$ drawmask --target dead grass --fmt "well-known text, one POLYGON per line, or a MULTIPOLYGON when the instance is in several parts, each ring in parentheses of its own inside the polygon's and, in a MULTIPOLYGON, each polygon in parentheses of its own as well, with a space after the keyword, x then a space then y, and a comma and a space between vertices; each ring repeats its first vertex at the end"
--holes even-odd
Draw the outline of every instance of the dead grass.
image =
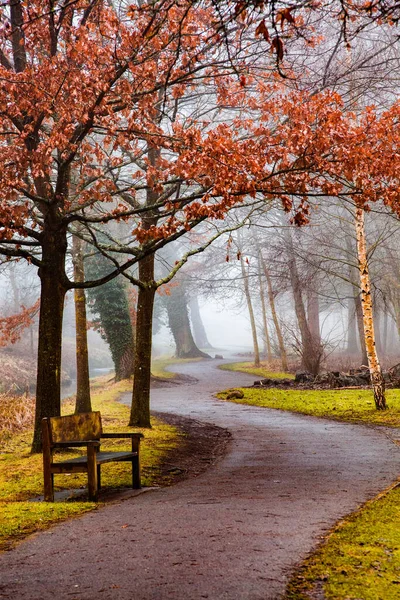
POLYGON ((29 356, 25 357, 17 356, 9 352, 4 349, 0 349, 0 392, 9 395, 19 394, 30 388, 35 383, 36 377, 36 361, 29 356))
POLYGON ((34 398, 25 396, 12 396, 5 394, 0 394, 0 445, 15 435, 33 426, 35 405, 34 398))

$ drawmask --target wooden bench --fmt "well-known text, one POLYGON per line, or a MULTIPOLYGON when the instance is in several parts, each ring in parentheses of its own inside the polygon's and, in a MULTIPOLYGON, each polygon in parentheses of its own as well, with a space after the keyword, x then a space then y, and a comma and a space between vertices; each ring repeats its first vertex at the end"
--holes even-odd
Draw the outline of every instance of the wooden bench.
POLYGON ((132 462, 132 487, 137 489, 141 488, 139 451, 140 441, 144 434, 139 433, 103 433, 100 411, 57 417, 44 418, 42 422, 43 442, 44 494, 44 501, 54 501, 54 474, 88 472, 88 490, 89 500, 97 501, 98 491, 101 486, 101 479, 100 468, 102 464, 119 461, 132 462), (105 438, 130 438, 132 442, 132 450, 123 452, 107 451, 100 451, 101 439, 105 438), (86 455, 58 462, 54 461, 54 450, 58 448, 64 449, 86 447, 86 455))

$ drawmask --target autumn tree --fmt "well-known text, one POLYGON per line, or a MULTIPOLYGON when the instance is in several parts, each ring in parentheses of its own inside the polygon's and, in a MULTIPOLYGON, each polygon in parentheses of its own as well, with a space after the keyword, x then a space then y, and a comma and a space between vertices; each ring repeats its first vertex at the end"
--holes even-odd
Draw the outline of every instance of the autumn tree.
MULTIPOLYGON (((349 193, 360 193, 360 204, 376 200, 382 189, 386 202, 392 202, 380 181, 386 167, 379 157, 370 174, 367 154, 356 151, 369 130, 357 132, 343 113, 340 98, 334 94, 289 93, 273 75, 284 57, 282 35, 269 36, 277 23, 296 38, 301 24, 301 13, 277 11, 272 21, 249 21, 235 3, 157 1, 116 7, 111 3, 83 0, 72 3, 56 3, 49 12, 47 2, 14 0, 3 4, 0 10, 3 27, 0 51, 1 105, 8 109, 0 114, 0 154, 3 167, 0 176, 0 254, 24 258, 37 266, 41 283, 36 416, 33 450, 40 450, 40 419, 60 412, 61 329, 65 293, 69 289, 91 287, 106 282, 141 261, 141 289, 153 294, 151 271, 154 252, 206 220, 222 220, 228 211, 248 198, 278 198, 297 224, 306 222, 307 198, 314 193, 332 195, 343 189, 343 171, 353 186, 349 193), (67 232, 84 228, 83 237, 108 256, 116 268, 97 281, 72 281, 66 273, 67 232), (112 240, 104 246, 98 241, 97 228, 111 220, 132 218, 132 237, 121 251, 122 262, 110 255, 116 248, 112 240), (173 110, 173 102, 195 93, 200 98, 207 90, 223 108, 222 114, 205 108, 188 118, 186 108, 173 110), (251 34, 242 36, 244 26, 251 34), (274 52, 265 53, 265 44, 274 52), (361 170, 366 178, 355 176, 361 170)), ((272 3, 254 3, 257 14, 272 3)), ((376 127, 373 134, 382 136, 383 130, 376 127)))
MULTIPOLYGON (((19 0, 4 3, 0 10, 3 27, 0 57, 2 81, 1 102, 8 110, 1 114, 0 128, 2 137, 1 152, 3 168, 0 180, 1 206, 1 254, 26 259, 37 266, 41 283, 36 420, 33 450, 40 449, 40 423, 43 416, 60 414, 59 386, 61 353, 61 327, 65 292, 72 287, 87 287, 95 283, 70 281, 66 273, 67 231, 75 222, 87 227, 94 224, 144 213, 128 203, 119 206, 113 176, 125 163, 126 153, 140 154, 142 141, 154 140, 171 148, 172 140, 158 140, 151 107, 160 102, 160 91, 181 86, 209 67, 208 77, 213 76, 213 54, 218 44, 218 31, 212 32, 201 23, 212 22, 213 5, 197 6, 190 2, 168 4, 161 2, 132 5, 128 12, 114 10, 112 5, 87 0, 57 5, 49 12, 47 3, 40 0, 28 4, 19 0), (204 61, 200 60, 200 48, 204 49, 204 61)), ((142 248, 143 238, 135 235, 139 248, 127 267, 165 243, 165 234, 156 236, 142 248)), ((136 189, 133 182, 124 191, 134 197, 136 189)), ((162 214, 171 216, 171 205, 166 203, 162 214)), ((225 57, 219 64, 229 65, 232 57, 225 57)), ((194 209, 187 219, 196 222, 194 209)), ((119 267, 107 279, 116 275, 123 267, 119 267)), ((169 234, 179 235, 176 226, 169 234)), ((187 144, 184 135, 180 146, 187 144)))

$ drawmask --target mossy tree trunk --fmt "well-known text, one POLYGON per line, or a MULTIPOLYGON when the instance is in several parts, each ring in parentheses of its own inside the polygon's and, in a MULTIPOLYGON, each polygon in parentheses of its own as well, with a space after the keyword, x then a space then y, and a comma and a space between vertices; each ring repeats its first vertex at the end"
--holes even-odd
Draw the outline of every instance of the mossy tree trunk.
MULTIPOLYGON (((74 292, 76 335, 76 361, 77 383, 75 413, 91 412, 92 408, 91 405, 88 350, 87 331, 86 299, 85 290, 76 288, 74 292)), ((84 276, 83 241, 78 237, 73 235, 73 245, 72 252, 74 272, 74 278, 76 282, 84 282, 84 276)))
MULTIPOLYGON (((90 302, 90 311, 94 316, 93 321, 99 325, 101 336, 109 346, 115 369, 115 377, 116 381, 129 378, 133 375, 134 353, 134 341, 132 324, 126 290, 126 281, 121 275, 111 281, 98 287, 88 289, 88 295, 90 302)), ((99 278, 109 273, 112 268, 108 259, 101 254, 88 258, 85 267, 87 276, 91 279, 99 278)))
MULTIPOLYGON (((149 428, 151 427, 150 412, 150 392, 153 320, 154 301, 157 288, 155 280, 155 254, 150 254, 139 262, 138 278, 140 282, 138 293, 136 320, 133 391, 129 425, 149 428)), ((159 149, 149 146, 147 150, 147 155, 150 166, 157 167, 161 154, 159 149)), ((149 211, 148 215, 143 218, 142 226, 144 230, 148 230, 153 226, 157 225, 158 220, 157 213, 153 214, 149 211)), ((152 187, 148 187, 146 194, 146 206, 151 207, 158 201, 158 194, 152 187)))
POLYGON ((68 288, 65 273, 65 261, 67 245, 66 229, 58 220, 55 214, 50 210, 44 221, 42 235, 42 256, 39 274, 41 285, 41 291, 39 325, 39 332, 36 395, 36 406, 34 432, 32 447, 32 453, 40 452, 42 448, 42 437, 41 422, 44 417, 59 416, 61 407, 60 394, 61 366, 62 328, 65 295, 68 288))
POLYGON ((153 310, 156 287, 154 279, 154 253, 139 261, 139 279, 141 283, 138 294, 137 314, 136 319, 136 333, 133 388, 131 409, 129 425, 141 427, 151 427, 150 418, 150 393, 151 371, 152 337, 153 310))
POLYGON ((364 209, 360 207, 356 207, 355 216, 355 223, 357 246, 357 251, 361 290, 361 301, 366 350, 374 396, 375 405, 377 410, 385 410, 387 407, 385 395, 385 385, 381 368, 376 350, 373 315, 373 308, 370 284, 365 229, 365 218, 364 209))

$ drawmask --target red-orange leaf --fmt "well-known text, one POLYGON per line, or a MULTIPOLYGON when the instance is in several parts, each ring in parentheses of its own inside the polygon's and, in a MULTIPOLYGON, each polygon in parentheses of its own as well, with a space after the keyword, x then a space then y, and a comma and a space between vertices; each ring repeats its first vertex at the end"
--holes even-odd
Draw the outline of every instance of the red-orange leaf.
POLYGON ((255 36, 262 35, 267 42, 271 41, 270 40, 268 29, 265 23, 265 22, 264 18, 259 24, 257 28, 256 27, 255 36))

